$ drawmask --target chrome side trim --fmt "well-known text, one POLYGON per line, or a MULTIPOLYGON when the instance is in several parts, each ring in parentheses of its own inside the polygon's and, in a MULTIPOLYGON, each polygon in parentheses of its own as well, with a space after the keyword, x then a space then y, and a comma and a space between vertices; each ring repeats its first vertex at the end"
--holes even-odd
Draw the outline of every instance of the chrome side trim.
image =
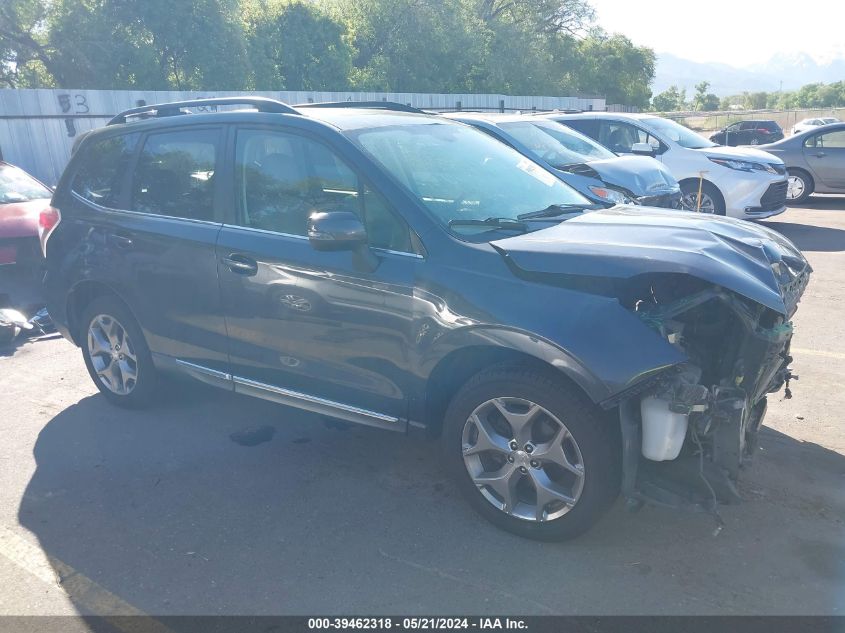
POLYGON ((236 392, 274 401, 286 405, 362 424, 399 431, 404 430, 405 426, 399 418, 337 402, 236 376, 232 376, 236 392))
MULTIPOLYGON (((309 238, 304 235, 299 235, 286 233, 246 226, 223 223, 223 227, 227 229, 233 229, 241 231, 252 232, 276 236, 281 237, 307 241, 309 238)), ((376 247, 370 247, 375 252, 385 254, 401 256, 417 259, 425 259, 422 255, 411 252, 397 251, 389 249, 376 247)))
POLYGON ((256 381, 226 373, 180 359, 173 359, 178 367, 198 380, 217 386, 226 387, 242 394, 264 399, 357 423, 399 431, 405 430, 406 425, 400 418, 337 402, 311 395, 256 381))
POLYGON ((400 256, 423 260, 425 258, 421 255, 416 253, 400 251, 397 251, 389 249, 376 247, 371 247, 371 250, 380 253, 400 256))
POLYGON ((135 217, 134 216, 155 218, 158 219, 209 225, 220 227, 222 223, 218 221, 208 220, 203 220, 158 214, 126 209, 119 209, 103 206, 91 201, 71 189, 71 195, 94 210, 106 213, 135 217))
POLYGON ((259 233, 288 238, 291 238, 299 240, 308 240, 308 237, 304 235, 300 235, 292 234, 269 230, 246 226, 224 223, 222 228, 229 229, 234 229, 239 231, 259 233))
POLYGON ((232 375, 224 372, 222 372, 186 361, 180 359, 176 359, 176 363, 188 369, 202 373, 209 376, 223 380, 230 381, 233 379, 232 375))

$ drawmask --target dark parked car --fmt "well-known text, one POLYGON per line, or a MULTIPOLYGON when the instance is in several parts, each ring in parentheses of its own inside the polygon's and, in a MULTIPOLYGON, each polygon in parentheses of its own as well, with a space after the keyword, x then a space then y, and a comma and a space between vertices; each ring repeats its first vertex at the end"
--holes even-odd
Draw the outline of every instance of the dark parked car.
POLYGON ((255 98, 221 98, 139 108, 117 116, 109 125, 86 136, 73 156, 42 219, 47 261, 45 286, 50 312, 62 334, 80 346, 89 373, 104 397, 121 406, 139 406, 152 402, 158 382, 184 374, 225 389, 392 431, 423 430, 440 438, 447 468, 475 509, 500 527, 533 539, 572 537, 592 525, 621 489, 628 498, 681 504, 736 498, 733 482, 751 454, 769 394, 789 380, 790 322, 811 270, 791 242, 764 227, 684 212, 624 205, 582 214, 588 201, 538 164, 476 129, 436 116, 382 110, 301 108, 255 98), (189 106, 249 104, 258 110, 180 115, 189 106))
POLYGON ((488 113, 459 112, 446 115, 450 118, 476 127, 513 147, 526 156, 541 164, 593 202, 606 207, 621 203, 630 203, 669 208, 681 208, 681 194, 679 185, 669 171, 660 162, 645 156, 618 156, 592 139, 555 121, 540 116, 488 113))
POLYGON ((730 125, 709 137, 712 142, 721 145, 737 146, 742 145, 759 145, 774 142, 784 138, 783 131, 777 122, 769 120, 745 120, 730 125))
POLYGON ((38 224, 41 211, 48 206, 52 193, 47 187, 18 167, 0 161, 0 265, 37 266, 41 259, 38 237, 38 224))
POLYGON ((788 170, 788 182, 787 199, 794 204, 803 202, 813 193, 845 193, 845 123, 841 124, 836 123, 815 128, 761 148, 783 160, 788 170))

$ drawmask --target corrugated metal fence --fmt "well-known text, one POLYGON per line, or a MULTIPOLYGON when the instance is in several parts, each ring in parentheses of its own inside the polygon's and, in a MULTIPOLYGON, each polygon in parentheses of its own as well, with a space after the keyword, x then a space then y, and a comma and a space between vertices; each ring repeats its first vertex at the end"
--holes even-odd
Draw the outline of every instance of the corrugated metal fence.
MULTIPOLYGON (((68 159, 74 139, 81 133, 103 125, 118 112, 141 105, 215 96, 234 96, 246 94, 241 92, 117 91, 46 89, 0 89, 0 158, 20 166, 51 186, 56 183, 68 159)), ((491 94, 436 94, 345 92, 269 91, 248 94, 275 98, 290 104, 327 101, 393 101, 431 110, 472 109, 499 110, 543 110, 562 109, 605 110, 605 98, 530 96, 511 96, 491 94)))

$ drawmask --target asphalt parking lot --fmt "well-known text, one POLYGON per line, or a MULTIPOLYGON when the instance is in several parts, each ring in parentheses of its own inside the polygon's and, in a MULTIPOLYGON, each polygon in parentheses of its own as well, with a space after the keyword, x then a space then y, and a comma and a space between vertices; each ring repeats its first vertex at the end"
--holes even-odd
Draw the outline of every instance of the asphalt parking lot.
POLYGON ((532 543, 496 529, 474 514, 441 472, 436 442, 364 428, 342 427, 306 413, 197 386, 172 387, 152 411, 126 413, 107 404, 87 377, 79 351, 62 339, 31 341, 0 353, 0 614, 552 614, 845 614, 845 312, 845 198, 818 197, 767 223, 803 248, 816 271, 796 317, 794 399, 772 398, 755 465, 741 484, 745 504, 721 508, 726 527, 715 537, 712 517, 649 506, 631 515, 620 501, 593 531, 572 543, 532 543))

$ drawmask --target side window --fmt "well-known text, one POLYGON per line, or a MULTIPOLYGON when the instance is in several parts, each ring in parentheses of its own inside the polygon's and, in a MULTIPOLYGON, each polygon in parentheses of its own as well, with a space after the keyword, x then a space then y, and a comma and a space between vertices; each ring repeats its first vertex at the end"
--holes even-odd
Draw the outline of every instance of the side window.
POLYGON ((740 129, 745 131, 749 130, 753 130, 757 129, 758 126, 756 122, 755 122, 746 121, 741 123, 740 129))
POLYGON ((735 132, 740 130, 741 128, 742 123, 741 122, 737 122, 730 125, 725 129, 729 132, 735 132))
POLYGON ((158 215, 200 220, 212 220, 214 216, 213 207, 214 178, 220 132, 216 129, 196 129, 150 134, 146 139, 139 157, 133 181, 131 209, 158 215))
POLYGON ((630 153, 634 143, 647 143, 654 147, 656 151, 660 151, 661 147, 660 141, 650 135, 645 131, 633 125, 618 121, 602 121, 600 131, 600 142, 613 151, 617 153, 630 153))
POLYGON ((818 135, 816 138, 816 147, 831 148, 845 148, 845 130, 842 130, 818 135))
POLYGON ((384 198, 360 181, 357 175, 341 158, 325 145, 302 136, 280 132, 244 129, 237 133, 235 176, 240 225, 292 235, 306 236, 309 215, 316 211, 350 211, 361 217, 367 229, 371 246, 405 252, 412 252, 409 226, 392 211, 384 198))
POLYGON ((592 119, 564 119, 562 120, 558 120, 558 122, 574 129, 598 141, 600 135, 599 128, 599 121, 592 119))
POLYGON ((123 201, 124 187, 126 171, 138 141, 139 133, 111 137, 95 141, 84 148, 84 154, 79 157, 79 165, 71 186, 71 190, 89 201, 101 206, 113 208, 120 207, 123 201))
POLYGON ((364 222, 367 229, 368 237, 371 246, 394 251, 410 253, 414 251, 411 243, 410 230, 403 220, 396 215, 391 209, 388 202, 382 196, 365 185, 363 189, 363 200, 364 222))

